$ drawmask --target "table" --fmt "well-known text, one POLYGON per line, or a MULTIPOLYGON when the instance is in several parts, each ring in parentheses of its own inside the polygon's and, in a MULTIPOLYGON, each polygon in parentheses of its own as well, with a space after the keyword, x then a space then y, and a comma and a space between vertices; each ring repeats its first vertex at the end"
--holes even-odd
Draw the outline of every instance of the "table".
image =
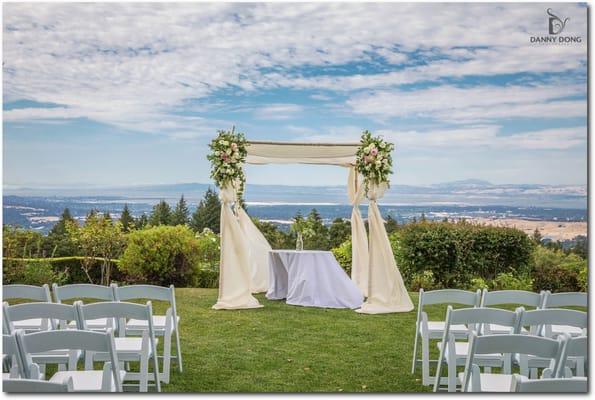
POLYGON ((328 308, 348 308, 355 309, 360 307, 363 302, 363 295, 359 289, 340 266, 331 251, 321 251, 271 250, 269 254, 269 289, 266 294, 267 299, 274 300, 286 299, 287 304, 304 306, 328 308))

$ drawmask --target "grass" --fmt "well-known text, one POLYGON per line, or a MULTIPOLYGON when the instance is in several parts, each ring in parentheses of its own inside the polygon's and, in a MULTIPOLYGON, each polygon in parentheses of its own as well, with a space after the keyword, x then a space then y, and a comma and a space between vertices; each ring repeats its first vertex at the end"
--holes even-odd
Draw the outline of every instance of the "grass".
MULTIPOLYGON (((281 301, 268 301, 262 294, 256 296, 263 305, 263 309, 230 311, 216 311, 211 309, 217 298, 217 289, 187 289, 176 289, 178 313, 181 317, 181 332, 184 372, 180 374, 174 366, 170 384, 163 386, 163 391, 176 392, 425 392, 431 389, 421 385, 419 367, 415 375, 410 375, 416 312, 379 315, 362 315, 350 310, 325 309, 290 306, 281 301)), ((431 318, 444 318, 445 307, 427 307, 431 318)), ((411 293, 412 300, 417 304, 417 294, 411 293)), ((156 311, 160 311, 161 305, 156 305, 156 311)))

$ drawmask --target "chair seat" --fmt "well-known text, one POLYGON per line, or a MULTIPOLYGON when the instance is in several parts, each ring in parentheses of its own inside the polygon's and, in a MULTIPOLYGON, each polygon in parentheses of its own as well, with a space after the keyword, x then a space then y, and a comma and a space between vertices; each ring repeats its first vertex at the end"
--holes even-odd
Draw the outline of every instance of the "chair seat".
MULTIPOLYGON (((87 329, 92 330, 103 330, 111 326, 108 320, 108 318, 101 318, 97 319, 93 319, 87 320, 85 321, 87 329)), ((76 321, 72 321, 67 325, 71 329, 77 329, 76 321)))
POLYGON ((44 329, 44 330, 48 329, 49 323, 41 318, 36 318, 32 319, 28 319, 16 321, 12 322, 15 329, 21 329, 27 331, 34 331, 44 329), (44 325, 45 322, 45 327, 44 325))
MULTIPOLYGON (((144 320, 130 319, 126 325, 126 329, 131 331, 140 330, 144 330, 148 329, 148 321, 144 320)), ((166 326, 166 316, 159 315, 155 315, 153 318, 153 326, 155 331, 164 331, 166 326)), ((181 317, 177 316, 177 322, 179 323, 181 317)), ((171 327, 175 330, 175 326, 171 327)))
MULTIPOLYGON (((481 373, 480 378, 481 392, 510 392, 512 385, 512 375, 504 374, 481 373)), ((458 378, 462 384, 464 377, 464 373, 459 373, 458 378)), ((469 383, 469 390, 471 390, 471 383, 469 383)))
MULTIPOLYGON (((428 333, 429 337, 433 339, 437 338, 441 339, 444 332, 445 326, 445 321, 428 321, 428 333)), ((455 337, 459 338, 463 338, 467 337, 469 331, 466 325, 458 324, 456 325, 451 325, 450 331, 455 337)))
POLYGON ((566 333, 572 336, 580 336, 583 334, 583 330, 581 328, 573 326, 563 325, 551 325, 551 330, 552 334, 556 335, 560 335, 564 333, 566 333))
MULTIPOLYGON (((62 383, 72 376, 73 388, 74 391, 89 392, 100 392, 102 388, 103 371, 60 371, 53 375, 49 382, 62 383)), ((120 371, 121 380, 125 379, 126 372, 124 371, 120 371)), ((116 390, 113 380, 112 381, 112 391, 116 390)))
MULTIPOLYGON (((114 339, 116 352, 119 360, 122 361, 135 361, 139 359, 141 354, 144 349, 142 345, 142 338, 138 337, 116 337, 114 339)), ((109 354, 105 353, 94 353, 94 361, 109 361, 109 354)), ((155 342, 157 346, 159 341, 156 337, 155 342)), ((152 353, 149 349, 149 357, 152 353)))
MULTIPOLYGON (((488 327, 490 334, 512 334, 514 329, 514 328, 508 326, 496 324, 488 324, 488 327)), ((521 328, 521 334, 527 334, 530 332, 525 329, 526 328, 521 328)))
MULTIPOLYGON (((476 355, 475 359, 478 365, 485 366, 492 366, 496 367, 501 365, 503 359, 503 355, 499 353, 495 353, 491 354, 486 354, 476 355)), ((455 342, 455 348, 457 363, 459 365, 464 365, 466 361, 469 349, 469 345, 468 342, 455 342)), ((446 360, 448 359, 449 349, 448 351, 448 345, 444 352, 446 360)), ((442 348, 442 342, 438 342, 437 345, 439 350, 443 349, 442 348)))

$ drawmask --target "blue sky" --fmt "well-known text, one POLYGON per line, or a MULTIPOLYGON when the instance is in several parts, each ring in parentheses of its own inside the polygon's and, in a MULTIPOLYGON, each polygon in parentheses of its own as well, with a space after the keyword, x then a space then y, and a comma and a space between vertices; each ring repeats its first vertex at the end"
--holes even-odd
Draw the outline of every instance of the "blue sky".
MULTIPOLYGON (((147 4, 4 4, 3 61, 3 165, 5 186, 121 185, 210 181, 206 146, 218 130, 234 126, 252 139, 311 141, 356 141, 364 128, 386 137, 396 144, 393 183, 420 185, 474 178, 500 183, 587 184, 587 9, 583 4, 557 4, 237 4, 223 3, 147 4), (581 44, 530 44, 530 36, 548 36, 547 8, 568 22, 560 36, 582 37, 581 44)), ((347 173, 338 167, 288 166, 246 166, 250 183, 342 185, 347 173)))

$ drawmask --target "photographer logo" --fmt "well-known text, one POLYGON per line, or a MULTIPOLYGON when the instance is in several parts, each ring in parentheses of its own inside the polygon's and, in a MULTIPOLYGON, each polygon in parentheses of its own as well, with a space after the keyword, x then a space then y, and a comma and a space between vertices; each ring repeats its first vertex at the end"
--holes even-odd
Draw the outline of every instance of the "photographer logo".
POLYGON ((530 36, 530 43, 541 44, 563 44, 582 43, 582 37, 577 35, 561 35, 565 28, 570 18, 562 18, 555 14, 551 8, 546 9, 547 21, 548 35, 538 36, 530 36))

